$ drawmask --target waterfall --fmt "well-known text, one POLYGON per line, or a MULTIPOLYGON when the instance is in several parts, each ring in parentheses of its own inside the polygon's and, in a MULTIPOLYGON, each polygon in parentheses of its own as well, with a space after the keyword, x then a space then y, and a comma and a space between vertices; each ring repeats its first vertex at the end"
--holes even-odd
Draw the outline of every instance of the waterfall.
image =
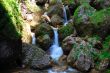
POLYGON ((34 44, 35 46, 36 42, 35 33, 31 32, 32 40, 32 44, 34 44))
POLYGON ((67 16, 66 8, 63 4, 63 9, 64 21, 64 25, 65 27, 68 23, 67 16))
POLYGON ((59 58, 63 55, 63 51, 61 47, 59 46, 58 35, 58 28, 56 28, 52 27, 54 34, 54 39, 53 44, 50 48, 50 54, 53 59, 53 60, 57 62, 59 58))

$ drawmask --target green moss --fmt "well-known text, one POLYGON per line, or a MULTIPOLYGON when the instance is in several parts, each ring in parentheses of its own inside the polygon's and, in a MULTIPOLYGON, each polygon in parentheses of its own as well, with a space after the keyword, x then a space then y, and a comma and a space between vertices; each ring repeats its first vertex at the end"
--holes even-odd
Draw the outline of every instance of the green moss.
POLYGON ((102 51, 99 55, 99 60, 102 60, 107 58, 110 59, 110 52, 106 51, 102 51))
POLYGON ((106 8, 108 9, 104 9, 96 12, 90 17, 90 22, 95 25, 95 27, 101 26, 99 25, 106 20, 107 16, 110 16, 110 8, 106 8))
POLYGON ((110 69, 108 69, 104 72, 106 73, 110 73, 110 69))
POLYGON ((74 28, 73 28, 72 24, 68 24, 67 26, 64 26, 59 29, 59 35, 62 36, 60 37, 64 39, 65 38, 70 35, 74 32, 74 28))
POLYGON ((0 25, 1 31, 0 32, 3 36, 8 37, 12 39, 15 39, 20 37, 21 35, 22 24, 21 26, 22 22, 22 20, 20 12, 19 4, 18 1, 12 0, 2 0, 0 3, 0 7, 1 13, 0 14, 0 18, 2 18, 0 21, 0 25))
POLYGON ((106 36, 104 43, 103 41, 103 48, 107 50, 108 49, 110 48, 110 34, 107 38, 106 36))
POLYGON ((74 15, 76 25, 77 24, 81 24, 79 23, 83 22, 83 16, 85 15, 89 17, 92 16, 95 11, 96 10, 87 3, 84 3, 76 9, 74 15))

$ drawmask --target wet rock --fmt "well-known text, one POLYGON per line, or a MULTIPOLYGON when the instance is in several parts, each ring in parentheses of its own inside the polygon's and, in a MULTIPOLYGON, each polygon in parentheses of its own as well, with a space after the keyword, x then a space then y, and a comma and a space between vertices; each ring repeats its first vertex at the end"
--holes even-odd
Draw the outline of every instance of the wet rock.
POLYGON ((81 39, 75 41, 75 43, 73 40, 73 47, 69 54, 67 58, 67 62, 73 67, 76 67, 78 70, 83 71, 87 71, 93 67, 94 65, 94 58, 93 58, 95 53, 96 55, 97 53, 97 52, 93 47, 93 45, 88 42, 83 40, 84 39, 79 38, 81 39))
POLYGON ((53 70, 57 72, 61 72, 66 70, 68 67, 69 66, 57 66, 53 67, 53 70))
POLYGON ((45 53, 42 49, 34 45, 24 44, 23 43, 23 48, 24 58, 23 62, 24 64, 29 66, 35 69, 42 69, 46 68, 50 66, 49 64, 51 59, 50 60, 50 56, 45 53))
POLYGON ((44 50, 48 50, 51 45, 52 41, 53 34, 53 30, 52 29, 48 24, 45 23, 41 24, 36 27, 35 34, 37 41, 38 45, 44 50))
POLYGON ((95 69, 93 69, 88 73, 101 73, 101 72, 95 69))
POLYGON ((21 39, 11 40, 13 39, 4 39, 0 37, 0 70, 6 68, 10 68, 17 65, 19 60, 20 63, 22 56, 21 58, 22 54, 22 43, 21 39))

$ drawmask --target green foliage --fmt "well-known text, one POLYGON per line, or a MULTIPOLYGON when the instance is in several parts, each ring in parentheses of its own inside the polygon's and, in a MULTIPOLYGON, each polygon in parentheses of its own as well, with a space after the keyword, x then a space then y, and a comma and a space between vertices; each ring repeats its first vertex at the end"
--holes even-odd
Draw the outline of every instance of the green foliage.
POLYGON ((104 72, 106 73, 110 73, 110 69, 108 69, 104 72))
POLYGON ((110 59, 110 52, 106 51, 102 51, 99 55, 99 60, 102 60, 108 58, 110 59))
POLYGON ((2 28, 2 31, 1 29, 0 33, 6 36, 7 37, 11 38, 12 39, 19 38, 21 35, 21 31, 22 25, 21 27, 22 22, 22 18, 19 16, 21 16, 20 11, 19 5, 18 1, 12 0, 2 0, 0 3, 0 9, 2 13, 1 15, 0 13, 0 18, 2 18, 2 20, 0 20, 0 28, 2 28))
POLYGON ((106 8, 108 9, 104 9, 96 12, 90 17, 90 22, 96 26, 94 27, 97 27, 103 22, 106 20, 107 16, 110 16, 110 8, 106 8))
POLYGON ((63 2, 67 2, 69 4, 73 4, 74 2, 74 0, 67 0, 69 1, 65 0, 62 0, 63 2))
POLYGON ((59 36, 60 34, 62 38, 64 38, 70 35, 74 32, 74 28, 73 28, 72 24, 68 24, 67 26, 64 26, 59 29, 59 34, 60 32, 59 36))
POLYGON ((103 48, 105 49, 109 49, 110 47, 110 34, 107 38, 106 36, 104 43, 103 41, 103 48))

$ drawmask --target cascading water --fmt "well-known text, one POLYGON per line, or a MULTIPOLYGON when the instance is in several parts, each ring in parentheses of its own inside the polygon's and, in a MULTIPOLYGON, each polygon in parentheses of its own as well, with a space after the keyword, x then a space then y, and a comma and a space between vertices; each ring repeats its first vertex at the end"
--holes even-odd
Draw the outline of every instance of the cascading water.
POLYGON ((50 48, 50 52, 52 52, 50 54, 53 59, 53 60, 57 62, 59 58, 63 55, 63 51, 61 47, 59 46, 58 35, 58 28, 56 28, 52 27, 52 28, 54 32, 54 40, 53 44, 50 48))
POLYGON ((63 9, 64 21, 64 25, 65 27, 68 23, 67 16, 66 8, 63 4, 63 9))
MULTIPOLYGON (((56 28, 52 27, 52 28, 54 32, 54 40, 53 44, 50 48, 50 55, 54 61, 55 62, 57 63, 59 59, 63 54, 63 50, 62 49, 59 45, 58 36, 58 28, 56 28)), ((68 69, 66 71, 60 72, 55 71, 51 69, 48 70, 48 73, 68 73, 68 71, 73 71, 71 72, 76 71, 70 67, 68 67, 68 69)))
POLYGON ((36 43, 35 33, 31 32, 32 40, 32 44, 35 45, 36 43))

